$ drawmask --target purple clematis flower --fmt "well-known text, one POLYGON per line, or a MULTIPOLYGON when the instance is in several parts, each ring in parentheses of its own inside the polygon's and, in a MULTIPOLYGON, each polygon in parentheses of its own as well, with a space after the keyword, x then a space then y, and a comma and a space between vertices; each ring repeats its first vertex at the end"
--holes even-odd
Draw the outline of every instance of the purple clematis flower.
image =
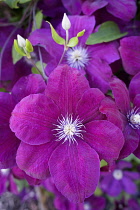
MULTIPOLYGON (((135 129, 136 127, 139 137, 140 140, 140 91, 139 87, 140 83, 140 72, 134 76, 131 81, 129 87, 129 91, 131 100, 135 106, 134 112, 132 116, 135 116, 132 119, 134 118, 133 122, 135 125, 135 129)), ((140 142, 139 140, 139 144, 137 148, 134 152, 135 155, 139 158, 140 158, 140 142)))
POLYGON ((23 77, 16 83, 11 92, 12 93, 2 92, 0 94, 0 152, 0 168, 10 168, 14 166, 16 164, 15 159, 17 149, 20 143, 20 141, 14 134, 11 130, 9 126, 9 120, 11 116, 11 113, 17 103, 23 98, 30 94, 43 92, 45 88, 45 83, 41 76, 39 75, 34 75, 32 74, 26 77, 23 77))
POLYGON ((55 69, 51 74, 44 94, 33 94, 25 98, 19 102, 13 111, 10 123, 11 129, 22 142, 18 148, 16 160, 19 168, 25 171, 30 176, 40 179, 46 179, 49 173, 50 173, 58 190, 66 197, 73 202, 83 202, 85 198, 91 196, 96 187, 99 179, 100 171, 99 163, 100 159, 104 159, 111 165, 115 159, 117 159, 124 142, 123 134, 119 128, 112 123, 104 119, 104 115, 99 112, 99 107, 101 102, 105 97, 103 93, 98 89, 90 88, 86 78, 77 70, 67 66, 68 65, 62 65, 55 69))
POLYGON ((139 71, 140 73, 140 36, 132 36, 128 37, 121 39, 120 43, 120 47, 119 49, 121 56, 124 69, 127 73, 131 75, 136 75, 139 71))
POLYGON ((129 92, 126 86, 122 81, 117 78, 115 78, 110 82, 110 86, 115 100, 115 105, 113 100, 112 100, 112 104, 109 99, 107 99, 103 100, 102 105, 101 103, 100 111, 108 117, 106 118, 117 126, 122 130, 124 135, 125 141, 124 145, 120 153, 120 159, 124 158, 131 154, 138 147, 139 141, 139 136, 138 132, 139 126, 139 119, 137 119, 137 115, 139 115, 138 107, 135 101, 133 103, 133 107, 131 107, 131 103, 130 99, 129 92))
POLYGON ((121 201, 116 201, 115 204, 115 208, 114 206, 113 210, 139 210, 140 208, 140 206, 137 200, 133 198, 131 198, 128 200, 127 200, 123 198, 124 199, 119 200, 121 201))
MULTIPOLYGON (((91 87, 96 87, 100 89, 105 93, 109 88, 109 82, 112 76, 112 71, 109 65, 110 64, 121 58, 118 52, 118 42, 113 42, 94 45, 85 45, 86 41, 89 36, 93 31, 95 24, 95 20, 94 16, 90 17, 84 16, 69 16, 71 23, 71 27, 69 30, 69 38, 76 36, 78 32, 79 32, 85 29, 85 33, 84 36, 79 38, 79 43, 76 47, 68 49, 62 61, 63 64, 67 64, 72 67, 77 69, 81 72, 87 75, 89 82, 91 87)), ((33 45, 39 44, 45 47, 46 51, 50 54, 51 57, 49 62, 48 62, 45 70, 48 77, 52 71, 57 67, 62 55, 63 51, 63 46, 57 44, 53 41, 51 33, 49 29, 40 29, 35 31, 31 34, 29 38, 33 45)), ((58 33, 65 38, 65 31, 60 24, 57 28, 58 33)))
POLYGON ((116 166, 116 167, 112 173, 104 172, 102 172, 103 177, 101 179, 100 185, 101 189, 109 195, 112 196, 117 196, 123 191, 124 191, 129 194, 135 194, 137 191, 137 187, 134 181, 139 179, 140 178, 140 174, 137 172, 135 172, 124 170, 128 168, 130 169, 132 168, 132 164, 130 162, 124 161, 119 161, 116 166))

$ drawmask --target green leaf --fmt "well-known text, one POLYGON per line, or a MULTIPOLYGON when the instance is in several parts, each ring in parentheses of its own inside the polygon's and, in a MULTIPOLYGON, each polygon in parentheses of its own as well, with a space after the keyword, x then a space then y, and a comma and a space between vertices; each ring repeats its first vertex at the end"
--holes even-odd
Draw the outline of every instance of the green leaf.
POLYGON ((123 33, 121 33, 119 28, 117 24, 114 22, 112 21, 108 21, 102 24, 101 25, 98 31, 98 32, 91 34, 88 39, 86 43, 86 44, 90 45, 97 44, 105 42, 109 42, 120 38, 125 36, 126 34, 127 36, 127 32, 123 33))
POLYGON ((0 88, 0 92, 6 92, 5 88, 0 88))
POLYGON ((101 196, 102 195, 102 191, 98 186, 94 192, 94 195, 97 196, 101 196))
POLYGON ((25 47, 28 53, 29 52, 33 52, 33 47, 31 43, 27 38, 26 41, 26 47, 25 47))
POLYGON ((15 49, 14 44, 12 47, 12 54, 13 64, 16 64, 23 56, 18 53, 15 49))
POLYGON ((106 161, 102 159, 100 162, 100 167, 107 166, 108 165, 106 161))
POLYGON ((50 24, 47 20, 46 22, 48 22, 51 28, 52 37, 53 39, 56 43, 61 45, 65 45, 65 39, 64 39, 61 37, 60 37, 51 24, 51 22, 50 24))
POLYGON ((84 35, 85 31, 85 29, 81 31, 77 34, 77 37, 80 37, 84 35))
POLYGON ((32 31, 34 31, 36 29, 40 29, 42 24, 43 16, 42 12, 40 11, 38 11, 35 16, 34 25, 33 23, 32 31))
POLYGON ((67 45, 69 47, 75 47, 78 43, 78 38, 76 37, 72 37, 69 41, 67 45))
POLYGON ((19 1, 20 0, 5 0, 5 3, 8 4, 9 7, 14 8, 19 8, 17 4, 19 1))
POLYGON ((25 56, 26 56, 26 55, 22 49, 22 48, 19 47, 16 39, 14 39, 14 47, 15 49, 20 55, 25 56))
MULTIPOLYGON (((32 69, 31 70, 33 74, 40 74, 40 72, 38 71, 38 69, 41 71, 42 71, 42 66, 41 66, 41 62, 39 61, 36 64, 37 68, 34 67, 32 67, 32 69), (38 68, 38 69, 37 68, 38 68)), ((45 68, 46 67, 46 63, 43 63, 43 67, 45 68)))
POLYGON ((19 0, 19 3, 22 4, 26 3, 32 0, 19 0))

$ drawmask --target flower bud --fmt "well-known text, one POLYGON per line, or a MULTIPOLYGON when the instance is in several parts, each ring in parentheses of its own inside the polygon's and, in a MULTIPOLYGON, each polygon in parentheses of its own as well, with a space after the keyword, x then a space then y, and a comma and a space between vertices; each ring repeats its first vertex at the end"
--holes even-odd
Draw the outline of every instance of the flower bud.
POLYGON ((62 20, 62 27, 65 31, 66 30, 70 29, 71 25, 69 18, 67 16, 65 12, 62 20))
POLYGON ((17 38, 18 44, 19 46, 24 48, 26 45, 26 41, 22 36, 18 35, 17 34, 17 38))

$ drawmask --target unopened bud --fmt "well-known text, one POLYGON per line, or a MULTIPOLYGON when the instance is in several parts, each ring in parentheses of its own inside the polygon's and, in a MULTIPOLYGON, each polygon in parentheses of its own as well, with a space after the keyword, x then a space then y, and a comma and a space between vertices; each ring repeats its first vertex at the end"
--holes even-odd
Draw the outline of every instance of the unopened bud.
POLYGON ((17 38, 18 44, 19 46, 24 48, 26 45, 26 41, 22 36, 18 35, 17 34, 17 38))
POLYGON ((65 12, 62 20, 62 27, 65 31, 66 30, 70 29, 71 25, 69 18, 67 16, 65 12))

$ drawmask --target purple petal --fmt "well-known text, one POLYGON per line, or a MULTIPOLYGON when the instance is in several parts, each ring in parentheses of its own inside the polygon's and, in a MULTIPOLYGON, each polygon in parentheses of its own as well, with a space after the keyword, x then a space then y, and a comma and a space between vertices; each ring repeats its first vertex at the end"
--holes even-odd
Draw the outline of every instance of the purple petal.
POLYGON ((9 127, 10 126, 4 126, 6 127, 2 126, 4 127, 0 127, 1 132, 0 133, 0 152, 1 150, 0 155, 0 168, 10 168, 16 165, 16 163, 15 159, 17 150, 20 143, 20 141, 15 137, 14 133, 12 133, 9 127))
POLYGON ((124 191, 128 193, 129 194, 135 194, 137 192, 137 188, 135 183, 129 178, 125 176, 124 176, 122 180, 123 188, 124 186, 124 191))
POLYGON ((121 162, 120 160, 117 164, 117 168, 119 169, 132 168, 132 164, 129 162, 121 160, 121 162))
POLYGON ((93 2, 87 1, 83 2, 82 7, 82 12, 86 15, 90 15, 95 12, 95 11, 104 7, 108 4, 108 1, 106 0, 96 0, 93 2))
POLYGON ((133 75, 137 74, 140 70, 140 36, 132 36, 128 37, 121 39, 120 44, 120 48, 119 48, 122 59, 122 61, 125 71, 129 74, 133 75))
POLYGON ((112 164, 113 161, 118 158, 120 151, 124 143, 124 138, 122 133, 120 129, 116 126, 108 121, 104 120, 99 120, 101 121, 96 120, 89 123, 85 124, 85 133, 83 133, 84 138, 95 150, 99 155, 100 157, 100 159, 104 159, 105 160, 109 163, 112 164))
POLYGON ((125 140, 124 145, 120 153, 119 159, 122 159, 126 157, 132 153, 138 146, 139 141, 139 137, 135 129, 134 129, 128 124, 127 124, 124 131, 123 132, 125 140))
POLYGON ((40 93, 44 91, 46 86, 44 81, 42 77, 40 76, 42 75, 33 74, 28 75, 30 76, 23 77, 18 80, 18 81, 14 86, 12 90, 12 94, 14 98, 17 103, 23 98, 31 94, 33 94, 40 93))
POLYGON ((116 0, 118 1, 114 0, 108 0, 108 5, 106 7, 107 11, 116 17, 117 17, 125 21, 130 21, 131 19, 135 17, 136 11, 137 10, 136 1, 134 0, 116 0))
POLYGON ((77 106, 77 108, 76 115, 82 120, 83 124, 84 124, 94 119, 97 119, 102 117, 102 116, 99 111, 99 106, 101 102, 105 97, 103 93, 98 89, 94 88, 90 88, 92 89, 87 90, 83 95, 77 106))
POLYGON ((54 182, 59 191, 67 198, 71 201, 74 202, 83 202, 86 197, 88 197, 93 194, 94 191, 97 185, 99 177, 99 158, 96 152, 89 145, 82 141, 78 141, 78 144, 73 144, 69 145, 68 143, 60 144, 55 150, 50 158, 49 163, 50 172, 54 180, 54 182))
POLYGON ((109 64, 114 62, 115 61, 120 59, 120 56, 118 51, 118 47, 119 47, 118 43, 114 41, 115 42, 106 43, 98 44, 90 46, 88 46, 88 49, 90 53, 90 56, 94 58, 99 58, 104 61, 105 61, 109 64))
POLYGON ((123 130, 124 126, 123 118, 124 118, 122 114, 121 114, 117 108, 115 103, 114 102, 114 101, 109 98, 106 97, 103 101, 102 99, 101 105, 99 111, 100 109, 100 112, 106 115, 108 121, 112 122, 114 124, 122 130, 123 130))
POLYGON ((80 0, 72 1, 74 0, 65 1, 67 0, 62 0, 62 2, 64 6, 69 12, 71 15, 79 15, 81 12, 82 1, 80 0))
POLYGON ((12 113, 12 116, 10 120, 10 125, 13 132, 15 132, 16 136, 20 139, 26 143, 32 144, 34 145, 38 145, 46 143, 54 139, 54 137, 52 131, 53 130, 59 115, 60 115, 60 112, 57 107, 51 99, 42 94, 34 94, 26 97, 19 102, 16 106, 12 113))
POLYGON ((80 99, 85 91, 89 89, 88 81, 86 80, 85 76, 79 73, 79 71, 66 65, 61 65, 63 66, 58 66, 50 75, 49 80, 48 78, 48 83, 46 91, 46 95, 52 99, 57 104, 60 109, 63 116, 64 116, 69 113, 69 114, 74 113, 77 103, 80 99))
POLYGON ((135 181, 136 180, 140 179, 140 173, 136 172, 126 171, 123 172, 124 176, 125 176, 135 181))
POLYGON ((111 80, 112 75, 112 71, 110 67, 105 61, 100 61, 102 60, 95 58, 97 59, 94 59, 90 60, 89 65, 87 67, 86 71, 90 86, 95 88, 99 88, 103 93, 105 93, 110 89, 109 85, 109 81, 111 80))
POLYGON ((130 102, 129 93, 127 88, 125 84, 126 83, 124 83, 120 80, 118 78, 114 78, 110 83, 111 88, 114 96, 117 107, 119 108, 122 113, 126 115, 130 109, 130 102))
POLYGON ((19 168, 24 171, 26 172, 26 174, 34 178, 39 179, 45 179, 47 178, 49 174, 48 161, 53 151, 56 147, 58 144, 58 142, 50 142, 45 144, 39 145, 29 145, 25 143, 22 142, 19 147, 17 153, 16 161, 19 168))
POLYGON ((136 95, 139 94, 140 94, 140 87, 139 89, 140 81, 140 72, 134 76, 131 80, 130 84, 129 85, 129 92, 131 100, 133 101, 136 95))

